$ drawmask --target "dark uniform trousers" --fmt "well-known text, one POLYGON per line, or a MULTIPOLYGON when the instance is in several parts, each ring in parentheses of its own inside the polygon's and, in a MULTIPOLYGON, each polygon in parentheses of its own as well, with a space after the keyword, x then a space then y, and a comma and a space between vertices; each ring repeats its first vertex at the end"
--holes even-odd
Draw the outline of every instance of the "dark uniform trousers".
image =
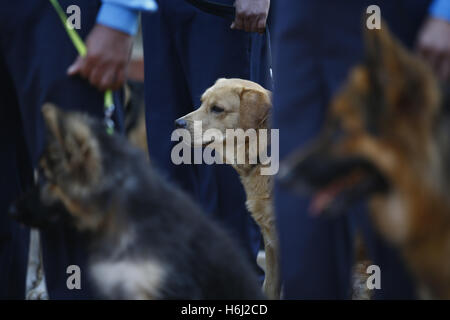
MULTIPOLYGON (((0 6, 0 144, 1 148, 0 169, 0 298, 9 299, 23 299, 25 291, 25 278, 28 256, 29 230, 13 221, 7 217, 7 209, 11 203, 20 193, 33 184, 33 169, 36 165, 45 142, 43 121, 40 110, 44 102, 49 101, 66 110, 77 110, 86 112, 99 117, 103 117, 103 94, 78 77, 69 78, 66 74, 67 69, 77 56, 77 52, 74 47, 49 1, 15 0, 17 1, 1 1, 0 6)), ((85 266, 86 250, 83 242, 74 231, 63 226, 41 232, 44 266, 49 294, 52 299, 72 299, 93 297, 85 266), (67 275, 66 270, 69 265, 78 265, 81 269, 81 290, 69 290, 66 285, 67 275)), ((77 31, 84 38, 94 25, 100 2, 96 0, 59 0, 64 9, 73 4, 80 6, 81 12, 81 29, 77 31)), ((115 117, 117 126, 121 127, 121 115, 118 111, 115 117)), ((120 111, 120 103, 116 100, 116 105, 120 111)))
MULTIPOLYGON (((171 150, 176 142, 171 142, 171 135, 174 128, 174 120, 200 107, 200 98, 203 92, 220 77, 252 79, 259 82, 267 87, 267 63, 265 53, 265 41, 264 37, 230 29, 231 22, 216 16, 204 13, 182 0, 160 0, 159 5, 159 13, 144 15, 143 24, 144 37, 147 132, 150 158, 171 180, 179 185, 201 204, 205 212, 225 227, 240 243, 256 267, 255 258, 260 247, 261 239, 258 229, 247 211, 245 205, 246 196, 237 174, 231 166, 227 165, 186 164, 174 165, 171 160, 171 150)), ((217 1, 229 5, 233 4, 232 0, 217 1)))
MULTIPOLYGON (((396 35, 409 47, 413 45, 418 29, 427 13, 429 0, 390 0, 382 1, 348 0, 344 1, 326 0, 284 0, 273 2, 274 26, 274 71, 275 79, 273 128, 280 128, 280 160, 295 149, 304 145, 318 134, 323 123, 329 101, 344 80, 350 68, 362 58, 362 19, 368 6, 373 4, 380 5, 382 16, 396 35)), ((276 184, 275 189, 275 202, 281 246, 282 274, 285 297, 289 299, 350 299, 351 283, 350 272, 353 261, 352 242, 355 226, 362 226, 371 258, 381 268, 381 289, 374 292, 376 298, 394 299, 415 297, 409 275, 397 253, 374 232, 363 204, 356 206, 350 214, 331 219, 314 219, 307 214, 308 197, 300 197, 276 184)))

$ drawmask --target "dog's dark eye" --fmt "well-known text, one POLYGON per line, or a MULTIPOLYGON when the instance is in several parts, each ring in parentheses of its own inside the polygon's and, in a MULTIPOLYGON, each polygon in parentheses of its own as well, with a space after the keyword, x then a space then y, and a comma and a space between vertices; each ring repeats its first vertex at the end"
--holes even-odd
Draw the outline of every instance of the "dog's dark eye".
POLYGON ((224 111, 224 109, 220 107, 216 106, 214 106, 211 108, 211 112, 218 113, 220 113, 224 111))

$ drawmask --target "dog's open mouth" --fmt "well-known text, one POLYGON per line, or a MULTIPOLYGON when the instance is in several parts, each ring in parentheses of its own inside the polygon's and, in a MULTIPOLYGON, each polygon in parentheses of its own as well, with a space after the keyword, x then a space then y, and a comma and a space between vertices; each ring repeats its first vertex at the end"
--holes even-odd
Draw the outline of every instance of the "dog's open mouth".
POLYGON ((315 216, 321 215, 332 216, 343 213, 355 203, 371 194, 379 192, 384 192, 388 189, 388 184, 385 178, 371 162, 359 157, 337 158, 324 154, 316 154, 312 153, 304 157, 297 158, 297 160, 289 160, 282 164, 282 168, 279 179, 282 184, 298 191, 304 194, 312 195, 312 199, 309 209, 311 214, 315 216))
POLYGON ((313 198, 310 205, 309 211, 314 215, 319 215, 324 212, 329 208, 336 205, 337 198, 341 195, 346 193, 350 190, 354 189, 358 185, 366 178, 364 171, 357 170, 353 172, 346 176, 342 177, 319 189, 314 193, 313 198))

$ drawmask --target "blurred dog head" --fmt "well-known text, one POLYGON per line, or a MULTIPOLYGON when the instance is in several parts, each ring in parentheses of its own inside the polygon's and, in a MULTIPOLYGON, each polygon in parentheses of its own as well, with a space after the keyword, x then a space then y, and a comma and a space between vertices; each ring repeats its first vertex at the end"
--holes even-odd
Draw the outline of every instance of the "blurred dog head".
MULTIPOLYGON (((292 187, 315 194, 310 208, 315 213, 339 213, 357 200, 369 195, 385 200, 392 195, 402 191, 407 183, 417 178, 417 181, 441 181, 443 177, 437 177, 440 166, 439 148, 436 144, 436 123, 440 109, 440 96, 437 84, 432 74, 422 61, 405 50, 390 34, 387 28, 384 24, 381 30, 366 30, 366 53, 364 62, 351 70, 348 80, 332 101, 325 127, 320 137, 308 148, 299 151, 284 162, 280 172, 280 180, 292 187)), ((405 204, 399 201, 400 207, 405 204)))
POLYGON ((50 104, 45 104, 42 109, 47 131, 47 144, 39 162, 40 180, 38 186, 26 193, 10 210, 13 215, 21 221, 33 225, 42 226, 55 220, 57 215, 69 215, 71 219, 80 230, 97 230, 111 223, 112 218, 116 219, 121 203, 121 193, 125 194, 133 188, 133 183, 126 184, 122 182, 133 179, 133 175, 127 173, 133 164, 127 161, 127 156, 137 154, 144 156, 141 152, 131 147, 120 135, 108 135, 103 124, 84 114, 72 112, 65 112, 50 104), (122 184, 122 188, 116 187, 122 184))

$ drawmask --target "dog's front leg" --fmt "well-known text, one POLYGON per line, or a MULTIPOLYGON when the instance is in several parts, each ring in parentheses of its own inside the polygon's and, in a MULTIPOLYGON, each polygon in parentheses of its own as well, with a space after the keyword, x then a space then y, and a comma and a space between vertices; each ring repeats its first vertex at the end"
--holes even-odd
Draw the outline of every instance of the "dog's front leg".
POLYGON ((271 234, 264 233, 263 235, 265 247, 266 262, 265 279, 263 285, 263 290, 269 299, 273 299, 276 300, 280 298, 280 271, 279 264, 278 247, 278 243, 275 235, 271 234))

